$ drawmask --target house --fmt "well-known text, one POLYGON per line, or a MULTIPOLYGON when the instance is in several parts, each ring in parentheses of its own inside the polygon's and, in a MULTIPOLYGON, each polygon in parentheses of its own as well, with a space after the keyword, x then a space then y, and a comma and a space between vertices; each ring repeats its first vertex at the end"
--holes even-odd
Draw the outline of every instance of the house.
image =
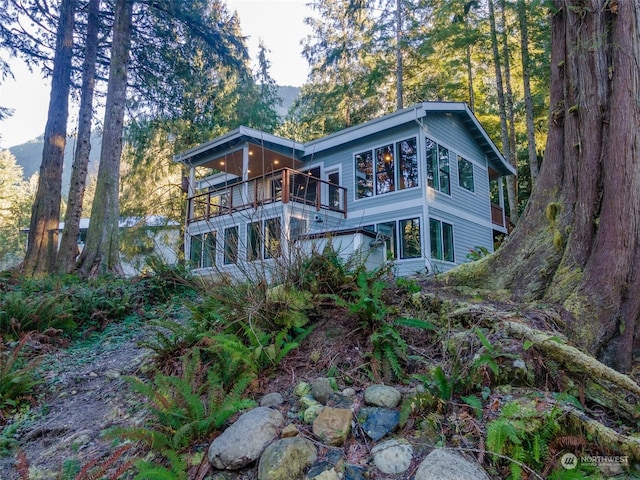
MULTIPOLYGON (((145 217, 125 217, 119 219, 119 237, 121 265, 126 276, 130 277, 138 275, 147 267, 146 262, 149 256, 153 255, 168 265, 173 265, 178 263, 179 254, 180 224, 161 216, 153 215, 145 217)), ((81 218, 79 224, 79 232, 77 242, 77 253, 80 254, 84 248, 90 222, 90 218, 81 218)), ((57 230, 52 232, 54 241, 59 245, 64 227, 64 222, 60 222, 57 230)), ((20 231, 25 240, 25 252, 27 245, 29 228, 20 231)))
POLYGON ((248 266, 267 265, 286 253, 288 246, 328 236, 345 244, 366 232, 369 240, 359 240, 362 249, 384 247, 387 259, 393 260, 397 275, 444 271, 466 261, 471 248, 484 247, 493 252, 495 236, 507 234, 501 178, 517 172, 505 159, 465 103, 424 102, 304 144, 246 127, 242 127, 175 156, 175 160, 190 168, 185 239, 186 254, 199 272, 215 271, 235 274, 248 266))

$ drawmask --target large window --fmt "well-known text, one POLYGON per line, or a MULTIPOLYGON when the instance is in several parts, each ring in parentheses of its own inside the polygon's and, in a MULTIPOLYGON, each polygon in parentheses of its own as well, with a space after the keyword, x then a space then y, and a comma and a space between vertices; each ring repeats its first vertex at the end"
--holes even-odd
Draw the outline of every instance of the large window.
POLYGON ((419 258, 422 256, 421 247, 420 222, 418 217, 413 219, 401 220, 400 223, 401 251, 401 259, 412 258, 419 258))
POLYGON ((375 149, 376 167, 376 194, 378 195, 391 192, 395 190, 395 164, 393 144, 375 149))
POLYGON ((373 158, 372 151, 370 150, 355 155, 356 179, 356 184, 357 198, 364 198, 373 196, 373 158))
POLYGON ((399 157, 400 189, 410 188, 419 186, 418 175, 418 161, 416 137, 396 143, 396 147, 399 157))
POLYGON ((262 222, 252 222, 247 225, 247 260, 252 261, 273 258, 281 255, 281 239, 282 231, 280 218, 276 217, 262 222))
POLYGON ((427 176, 428 186, 448 195, 450 195, 450 183, 449 150, 428 138, 425 138, 427 166, 427 176))
POLYGON ((374 231, 379 233, 385 236, 387 253, 387 259, 391 260, 398 259, 398 238, 400 241, 400 248, 399 257, 402 259, 419 258, 422 256, 420 222, 420 218, 415 218, 404 220, 380 223, 375 225, 369 225, 364 227, 365 230, 374 231), (398 236, 398 225, 400 230, 398 236))
POLYGON ((381 146, 374 149, 361 152, 355 155, 356 187, 356 195, 358 199, 371 197, 375 195, 380 195, 394 191, 418 186, 418 163, 416 137, 381 146))
POLYGON ((473 164, 469 161, 458 155, 458 170, 459 186, 471 192, 474 192, 474 185, 473 164))
POLYGON ((197 235, 191 237, 190 260, 194 268, 205 268, 215 266, 216 238, 216 232, 208 232, 203 234, 197 235))
POLYGON ((237 263, 238 259, 238 242, 239 238, 238 233, 238 228, 239 227, 236 226, 225 229, 224 238, 224 264, 233 264, 237 263))
POLYGON ((435 219, 430 219, 430 231, 431 253, 431 258, 454 263, 455 260, 454 253, 453 226, 452 225, 435 219))

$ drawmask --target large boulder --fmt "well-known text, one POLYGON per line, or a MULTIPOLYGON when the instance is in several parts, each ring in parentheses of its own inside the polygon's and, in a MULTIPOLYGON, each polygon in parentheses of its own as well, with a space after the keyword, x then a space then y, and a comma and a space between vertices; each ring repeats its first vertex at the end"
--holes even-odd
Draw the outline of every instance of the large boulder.
POLYGON ((311 441, 307 439, 299 437, 278 440, 270 444, 265 450, 260 459, 258 466, 258 480, 295 480, 302 477, 305 469, 311 466, 317 459, 317 452, 315 447, 311 441))
POLYGON ((211 443, 208 453, 208 457, 212 466, 218 469, 236 470, 244 467, 257 460, 265 449, 278 435, 280 429, 284 423, 284 419, 279 411, 265 407, 258 407, 240 416, 236 422, 228 428, 211 443))
POLYGON ((491 480, 486 473, 478 464, 468 460, 459 454, 450 450, 434 449, 421 463, 414 476, 414 480, 458 480, 462 479, 469 480, 491 480))

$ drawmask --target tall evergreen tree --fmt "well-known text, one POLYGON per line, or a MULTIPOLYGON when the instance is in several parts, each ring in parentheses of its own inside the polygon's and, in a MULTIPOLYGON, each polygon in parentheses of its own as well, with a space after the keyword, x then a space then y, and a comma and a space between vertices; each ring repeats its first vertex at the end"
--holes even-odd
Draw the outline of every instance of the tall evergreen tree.
POLYGON ((57 234, 59 226, 63 163, 66 140, 69 94, 71 78, 75 0, 62 0, 60 7, 60 12, 56 38, 56 47, 53 67, 52 84, 47 123, 45 128, 43 153, 37 193, 33 206, 29 230, 27 250, 22 271, 28 276, 50 272, 54 268, 57 249, 57 234))
POLYGON ((87 18, 87 28, 85 42, 85 50, 82 75, 82 83, 78 119, 77 144, 73 164, 63 230, 56 262, 57 271, 66 273, 72 271, 75 265, 77 253, 77 239, 79 235, 83 201, 91 147, 91 126, 93 114, 93 101, 96 78, 96 66, 98 50, 98 38, 100 18, 100 0, 89 0, 87 18))
POLYGON ((640 345, 638 330, 640 314, 640 249, 636 248, 640 241, 640 171, 639 167, 640 138, 636 133, 640 127, 640 1, 603 3, 599 1, 554 0, 552 13, 551 106, 547 144, 537 186, 515 231, 504 246, 480 266, 487 275, 479 275, 476 281, 491 288, 510 288, 516 297, 556 304, 571 339, 609 364, 621 370, 630 369, 633 353, 640 345))
POLYGON ((133 11, 133 0, 116 0, 115 6, 109 77, 98 179, 85 246, 79 259, 79 271, 84 277, 96 272, 101 273, 111 272, 119 275, 123 275, 119 254, 119 177, 122 148, 126 94, 133 11))

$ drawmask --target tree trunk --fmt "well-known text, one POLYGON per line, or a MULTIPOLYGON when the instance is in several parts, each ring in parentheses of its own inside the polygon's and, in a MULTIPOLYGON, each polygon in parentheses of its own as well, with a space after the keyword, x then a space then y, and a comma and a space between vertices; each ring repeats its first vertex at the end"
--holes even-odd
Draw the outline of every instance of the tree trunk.
POLYGON ((401 110, 403 107, 403 73, 402 50, 402 0, 396 0, 396 102, 397 110, 401 110))
MULTIPOLYGON (((508 161, 513 165, 517 172, 517 155, 515 125, 514 98, 511 79, 510 58, 510 51, 508 43, 506 12, 506 7, 505 0, 500 0, 501 14, 501 37, 503 50, 504 68, 504 78, 506 94, 505 97, 505 103, 506 119, 508 127, 509 152, 511 156, 508 161)), ((516 198, 516 221, 517 219, 517 203, 518 199, 517 178, 515 178, 516 186, 515 190, 516 198)))
POLYGON ((127 75, 131 40, 132 18, 132 0, 117 0, 115 4, 113 36, 103 135, 96 191, 91 213, 91 218, 85 247, 79 259, 79 273, 83 276, 109 272, 123 276, 119 255, 119 198, 119 181, 120 161, 122 150, 125 105, 126 99, 127 75))
POLYGON ((59 227, 63 165, 66 140, 69 96, 72 60, 75 0, 63 0, 60 5, 60 14, 56 37, 56 48, 54 60, 51 91, 47 121, 45 129, 43 153, 37 191, 32 210, 28 238, 28 244, 23 267, 23 273, 29 276, 51 272, 54 267, 57 248, 57 235, 59 227))
MULTIPOLYGON (((512 158, 511 145, 507 121, 507 117, 501 61, 498 44, 494 5, 493 0, 488 1, 492 49, 495 68, 498 103, 500 114, 501 136, 503 153, 507 160, 513 164, 512 158)), ((506 177, 507 192, 507 196, 509 204, 509 215, 512 222, 516 223, 518 218, 517 197, 516 187, 517 181, 513 176, 506 177)))
POLYGON ((607 3, 606 8, 597 0, 555 0, 551 22, 552 38, 550 117, 548 139, 537 187, 515 232, 495 255, 467 270, 466 275, 474 274, 477 281, 495 288, 510 288, 517 297, 554 303, 561 309, 569 336, 578 344, 620 371, 630 369, 633 349, 639 346, 636 338, 637 320, 640 313, 640 183, 640 135, 640 41, 639 22, 640 0, 607 3))
POLYGON ((100 0, 89 0, 87 30, 83 68, 81 95, 78 124, 78 143, 73 163, 64 228, 57 257, 56 270, 61 273, 67 273, 72 271, 75 265, 77 254, 79 229, 91 146, 91 125, 93 110, 93 102, 98 41, 100 0))
POLYGON ((533 103, 530 84, 530 64, 529 49, 528 32, 527 9, 526 0, 518 0, 518 12, 521 40, 521 53, 523 73, 523 89, 525 109, 528 152, 528 158, 530 170, 531 184, 531 191, 533 191, 536 185, 539 173, 535 136, 534 116, 533 103))

